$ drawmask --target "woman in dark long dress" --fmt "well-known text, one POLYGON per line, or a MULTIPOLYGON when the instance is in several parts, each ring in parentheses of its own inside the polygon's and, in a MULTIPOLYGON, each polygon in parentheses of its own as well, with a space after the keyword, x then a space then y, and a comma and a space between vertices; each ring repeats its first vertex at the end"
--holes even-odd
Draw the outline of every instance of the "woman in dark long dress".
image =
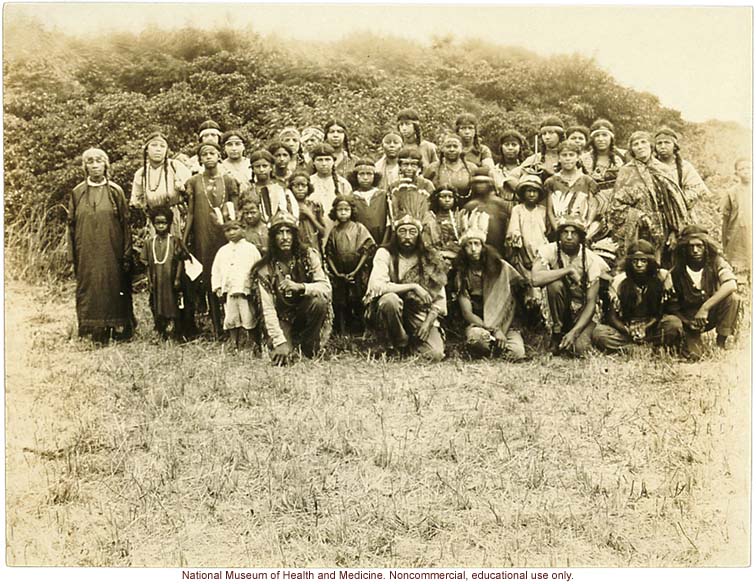
POLYGON ((91 335, 96 342, 105 342, 111 337, 124 340, 131 337, 135 326, 131 289, 132 244, 127 202, 122 189, 108 179, 109 160, 107 154, 100 149, 92 148, 84 152, 82 159, 86 179, 74 188, 68 202, 69 232, 69 257, 73 264, 77 283, 76 294, 76 306, 79 336, 91 335))
POLYGON ((191 177, 186 185, 188 200, 187 220, 183 238, 185 244, 191 240, 190 248, 203 267, 202 282, 199 287, 200 293, 206 295, 215 336, 221 335, 222 329, 222 309, 215 294, 210 290, 211 274, 213 261, 218 251, 226 242, 222 226, 226 220, 236 218, 235 211, 240 190, 238 180, 227 174, 221 174, 218 168, 220 157, 220 149, 213 143, 201 144, 198 150, 198 158, 205 171, 191 177))

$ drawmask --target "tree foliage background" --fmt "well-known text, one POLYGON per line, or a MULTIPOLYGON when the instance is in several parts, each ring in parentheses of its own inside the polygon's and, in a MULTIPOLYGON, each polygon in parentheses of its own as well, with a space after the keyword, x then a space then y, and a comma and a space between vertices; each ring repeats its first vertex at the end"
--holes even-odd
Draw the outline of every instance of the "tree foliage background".
POLYGON ((559 114, 566 123, 588 124, 602 116, 616 123, 618 143, 623 146, 632 130, 668 124, 684 132, 686 152, 705 177, 729 172, 737 147, 710 144, 724 135, 743 138, 745 130, 733 124, 696 125, 684 122, 679 112, 662 106, 657 97, 622 86, 592 60, 575 54, 544 58, 522 49, 474 41, 458 42, 451 38, 436 38, 429 47, 407 40, 361 33, 335 42, 300 45, 248 31, 183 29, 174 31, 148 29, 138 34, 103 35, 84 40, 47 32, 35 21, 6 22, 4 62, 5 200, 6 223, 15 220, 23 206, 50 208, 61 202, 83 177, 79 157, 88 146, 99 146, 111 156, 113 180, 128 192, 134 171, 142 164, 141 141, 156 128, 168 133, 173 151, 191 153, 196 145, 196 127, 209 116, 225 128, 242 128, 260 144, 272 139, 284 125, 322 125, 332 117, 345 120, 353 152, 376 155, 383 132, 394 125, 396 111, 411 106, 420 112, 425 135, 433 141, 464 110, 479 115, 481 139, 494 150, 498 135, 505 127, 515 127, 532 139, 540 119, 547 114, 559 114))

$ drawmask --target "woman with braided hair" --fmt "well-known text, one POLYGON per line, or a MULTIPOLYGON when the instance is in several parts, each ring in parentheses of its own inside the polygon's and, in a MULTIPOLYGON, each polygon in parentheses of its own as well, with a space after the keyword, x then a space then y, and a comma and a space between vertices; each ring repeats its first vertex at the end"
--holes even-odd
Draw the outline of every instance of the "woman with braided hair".
POLYGON ((556 356, 566 350, 574 356, 581 356, 591 347, 591 336, 595 326, 596 304, 599 288, 599 278, 602 273, 608 272, 609 268, 601 258, 585 246, 586 228, 580 216, 565 215, 560 218, 557 228, 557 241, 543 246, 537 251, 531 274, 533 286, 546 287, 547 302, 551 325, 551 350, 556 356))
POLYGON ((131 283, 132 257, 132 243, 127 203, 122 188, 108 179, 109 160, 107 154, 100 149, 90 148, 82 154, 82 164, 86 179, 74 188, 68 203, 68 214, 69 258, 72 262, 76 281, 76 307, 79 337, 91 334, 94 342, 106 342, 110 338, 130 339, 136 324, 133 314, 131 283))
MULTIPOLYGON (((132 185, 131 196, 129 203, 131 207, 146 211, 159 207, 167 206, 171 208, 172 214, 171 234, 175 237, 180 238, 186 215, 186 206, 184 200, 187 179, 191 178, 191 171, 181 163, 169 157, 169 145, 166 136, 159 132, 154 132, 147 137, 142 149, 143 164, 135 173, 132 185)), ((154 235, 154 229, 149 232, 154 235)))
POLYGON ((654 153, 656 158, 675 173, 678 185, 683 191, 691 222, 696 220, 693 215, 693 208, 702 197, 710 194, 708 189, 703 180, 695 168, 689 161, 682 158, 679 144, 680 138, 677 132, 668 127, 662 127, 654 133, 654 153))
POLYGON ((439 161, 432 164, 424 170, 424 177, 432 182, 435 188, 447 185, 454 186, 458 190, 461 206, 469 200, 472 175, 478 167, 474 164, 467 162, 462 154, 463 150, 462 138, 453 133, 447 133, 442 140, 439 161))

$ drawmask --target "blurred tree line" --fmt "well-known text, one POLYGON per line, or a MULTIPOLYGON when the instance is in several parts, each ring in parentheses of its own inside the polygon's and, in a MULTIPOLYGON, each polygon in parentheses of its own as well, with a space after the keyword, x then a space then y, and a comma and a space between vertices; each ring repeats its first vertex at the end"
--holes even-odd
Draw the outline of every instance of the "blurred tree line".
MULTIPOLYGON (((557 114, 566 122, 587 125, 600 116, 615 123, 621 147, 633 130, 667 124, 685 132, 686 143, 701 140, 702 128, 685 123, 678 111, 662 107, 656 96, 623 87, 591 60, 575 54, 544 58, 519 48, 437 37, 428 47, 409 40, 359 33, 337 42, 298 44, 245 31, 225 29, 206 31, 190 28, 172 31, 148 29, 138 34, 101 35, 85 41, 46 31, 35 21, 6 23, 4 60, 5 200, 6 222, 12 220, 23 204, 51 206, 63 201, 83 176, 79 157, 87 147, 98 146, 108 152, 112 163, 111 178, 129 192, 134 171, 142 164, 141 141, 154 128, 168 133, 173 151, 194 152, 197 126, 209 117, 226 129, 242 127, 255 142, 266 143, 285 125, 322 125, 330 118, 342 119, 348 126, 353 153, 376 155, 383 133, 394 125, 396 111, 411 106, 420 113, 425 136, 434 141, 465 110, 479 117, 481 138, 495 151, 500 131, 513 126, 532 139, 544 114, 557 114)), ((712 173, 703 160, 692 158, 704 175, 712 173)))

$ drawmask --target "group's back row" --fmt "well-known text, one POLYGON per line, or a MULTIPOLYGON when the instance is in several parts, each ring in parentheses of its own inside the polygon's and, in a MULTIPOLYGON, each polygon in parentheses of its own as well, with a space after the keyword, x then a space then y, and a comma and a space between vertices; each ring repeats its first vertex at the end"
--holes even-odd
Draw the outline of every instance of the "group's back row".
MULTIPOLYGON (((178 248, 187 245, 202 266, 202 276, 188 286, 173 285, 187 279, 179 261, 168 288, 181 290, 191 312, 207 305, 217 335, 222 327, 233 331, 259 324, 269 344, 274 337, 287 346, 296 344, 298 328, 310 328, 290 305, 314 293, 315 264, 324 265, 338 330, 345 330, 347 322, 363 322, 363 299, 371 323, 386 319, 375 303, 398 286, 402 307, 418 305, 400 335, 390 321, 381 325, 397 349, 413 342, 433 352, 438 318, 460 306, 457 316, 468 328, 481 325, 493 347, 506 348, 500 322, 484 326, 481 280, 472 285, 459 276, 482 260, 463 247, 482 233, 483 256, 495 254, 525 282, 525 299, 509 312, 505 298, 496 296, 497 313, 511 326, 511 313, 517 312, 517 322, 534 322, 533 312, 541 313, 552 332, 555 346, 570 344, 591 328, 579 317, 589 291, 602 272, 607 282, 616 257, 624 257, 628 246, 644 239, 661 267, 672 267, 678 239, 686 227, 695 224, 695 205, 708 191, 694 167, 680 156, 678 133, 669 128, 632 134, 627 152, 616 147, 612 122, 597 119, 590 127, 566 127, 557 116, 544 119, 531 152, 527 139, 515 129, 502 133, 496 156, 479 140, 476 117, 462 113, 437 146, 424 138, 417 113, 407 109, 398 114, 396 132, 387 132, 382 141, 383 154, 377 161, 351 156, 347 126, 334 120, 322 128, 284 128, 272 144, 247 154, 248 139, 241 130, 223 131, 211 120, 199 128, 200 147, 194 158, 168 158, 168 138, 157 132, 145 140, 143 163, 132 184, 131 206, 151 211, 169 209, 167 222, 178 248), (244 239, 265 257, 253 266, 215 259, 225 243, 235 250, 244 239), (561 280, 567 285, 568 309, 563 316, 547 293, 561 280), (422 254, 446 259, 443 276, 430 283, 422 254), (300 247, 315 252, 302 275, 292 261, 300 247), (402 249, 402 228, 415 226, 418 232, 412 246, 402 249), (295 245, 288 248, 277 239, 279 230, 295 232, 295 245), (537 276, 538 266, 564 273, 554 280, 537 276), (565 231, 578 233, 579 245, 574 249, 561 239, 565 231), (608 259, 607 270, 591 269, 585 258, 608 259), (391 253, 398 258, 380 278, 376 272, 391 253), (251 314, 240 314, 232 298, 241 295, 251 314), (261 273, 267 274, 267 285, 259 286, 261 273), (240 238, 228 237, 238 226, 240 238), (553 267, 546 256, 553 251, 553 267)), ((159 330, 193 328, 193 315, 181 326, 175 306, 161 316, 158 301, 172 295, 157 290, 156 260, 169 256, 165 236, 154 226, 145 242, 143 257, 150 268, 153 313, 159 330)), ((742 268, 751 267, 743 252, 743 232, 729 237, 730 257, 742 268)), ((738 230, 743 218, 739 198, 729 196, 729 231, 738 230)), ((598 320, 600 311, 593 305, 589 321, 598 320)), ((322 340, 311 338, 307 353, 322 340)))

